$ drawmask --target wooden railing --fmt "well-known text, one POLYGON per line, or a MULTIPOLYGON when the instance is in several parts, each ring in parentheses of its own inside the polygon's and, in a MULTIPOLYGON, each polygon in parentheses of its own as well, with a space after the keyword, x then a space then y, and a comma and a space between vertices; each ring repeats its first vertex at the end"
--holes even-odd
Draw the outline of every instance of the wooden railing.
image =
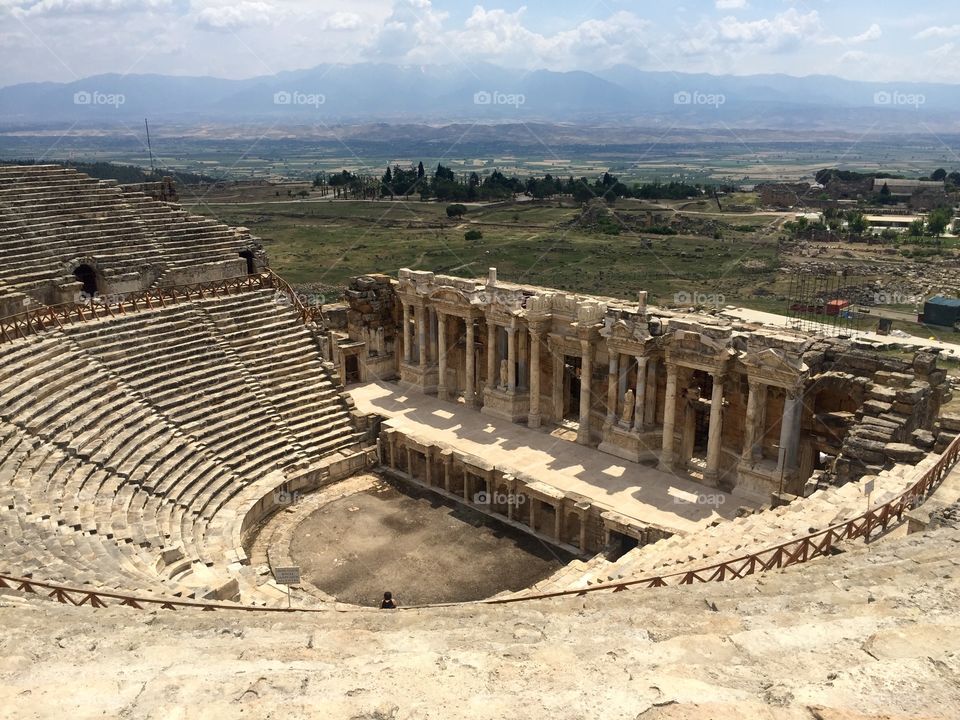
POLYGON ((43 307, 0 318, 0 342, 9 342, 68 324, 121 316, 143 310, 160 308, 180 302, 234 294, 253 289, 273 288, 284 295, 297 312, 304 323, 321 322, 320 307, 306 305, 292 287, 282 278, 267 267, 262 273, 199 283, 156 288, 112 296, 105 302, 101 297, 84 303, 68 303, 43 307))
MULTIPOLYGON (((922 503, 955 465, 960 454, 960 435, 941 456, 937 463, 925 472, 910 488, 888 501, 854 518, 803 537, 789 540, 775 546, 689 571, 596 585, 585 588, 509 598, 483 600, 465 604, 503 604, 603 592, 619 592, 635 588, 651 588, 722 581, 746 577, 757 572, 788 567, 830 554, 833 548, 841 542, 862 538, 868 540, 876 531, 883 532, 903 520, 904 513, 922 503)), ((277 612, 329 612, 329 608, 264 608, 231 603, 211 603, 162 597, 145 597, 113 592, 77 588, 6 574, 0 574, 0 587, 31 593, 41 592, 62 603, 80 606, 103 607, 113 604, 140 609, 153 607, 172 610, 183 609, 277 612)), ((400 609, 417 609, 448 606, 456 603, 408 606, 400 609)))

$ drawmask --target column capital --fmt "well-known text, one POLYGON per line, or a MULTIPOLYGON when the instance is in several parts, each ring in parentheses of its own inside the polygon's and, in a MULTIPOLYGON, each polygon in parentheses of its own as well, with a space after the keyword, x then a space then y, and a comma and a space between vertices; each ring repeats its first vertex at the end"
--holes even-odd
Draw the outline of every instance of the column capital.
POLYGON ((531 335, 538 340, 539 340, 544 332, 547 328, 547 321, 541 320, 532 320, 528 322, 528 330, 531 335))

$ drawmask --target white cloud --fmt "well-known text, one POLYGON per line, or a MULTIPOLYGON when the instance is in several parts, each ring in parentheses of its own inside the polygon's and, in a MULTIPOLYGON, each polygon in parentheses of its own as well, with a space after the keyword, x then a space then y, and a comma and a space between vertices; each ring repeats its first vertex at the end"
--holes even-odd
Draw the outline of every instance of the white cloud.
POLYGON ((230 32, 249 27, 267 25, 271 23, 276 9, 270 4, 258 1, 244 0, 234 5, 206 7, 199 12, 197 16, 196 24, 199 29, 214 32, 230 32))
POLYGON ((747 7, 747 0, 716 0, 715 5, 718 10, 730 10, 743 9, 747 7))
POLYGON ((409 56, 416 50, 420 56, 430 56, 429 49, 435 47, 448 13, 434 11, 430 0, 396 0, 393 10, 366 48, 367 52, 374 57, 396 61, 417 59, 409 56))
POLYGON ((35 2, 28 0, 10 0, 0 5, 4 9, 9 9, 13 15, 20 17, 59 16, 106 13, 123 13, 162 10, 172 8, 175 4, 173 0, 42 0, 35 2))
POLYGON ((882 35, 882 28, 874 22, 867 30, 860 34, 852 37, 848 39, 848 42, 857 44, 867 42, 878 40, 882 35))
POLYGON ((935 38, 947 38, 960 37, 960 24, 949 26, 931 26, 915 34, 914 39, 921 40, 935 38))
POLYGON ((717 38, 720 42, 738 45, 743 44, 759 46, 769 50, 780 50, 797 44, 803 40, 813 37, 821 31, 819 14, 814 10, 804 14, 794 8, 790 9, 773 17, 750 21, 740 21, 733 17, 726 17, 721 20, 717 28, 717 38))
POLYGON ((956 57, 957 46, 956 43, 950 42, 930 50, 925 53, 928 56, 940 59, 952 59, 956 57))
POLYGON ((435 11, 429 0, 400 0, 380 31, 366 48, 368 57, 406 63, 464 63, 482 61, 513 67, 532 69, 545 68, 562 70, 583 67, 602 67, 624 62, 639 62, 647 55, 642 34, 650 24, 627 11, 618 12, 605 19, 588 19, 570 29, 548 34, 534 32, 526 24, 526 7, 513 12, 476 5, 461 28, 447 27, 448 14, 435 11))
POLYGON ((682 55, 709 57, 713 64, 733 55, 762 52, 776 53, 800 47, 806 41, 812 41, 823 32, 818 11, 802 13, 793 7, 772 17, 753 20, 740 20, 733 16, 726 16, 717 21, 702 21, 674 43, 682 55))
POLYGON ((860 65, 866 63, 870 57, 868 53, 860 50, 851 50, 843 53, 839 58, 839 62, 843 64, 855 64, 860 65))
POLYGON ((363 20, 361 16, 354 13, 346 12, 336 12, 322 19, 319 28, 323 30, 341 31, 358 29, 362 26, 363 20))

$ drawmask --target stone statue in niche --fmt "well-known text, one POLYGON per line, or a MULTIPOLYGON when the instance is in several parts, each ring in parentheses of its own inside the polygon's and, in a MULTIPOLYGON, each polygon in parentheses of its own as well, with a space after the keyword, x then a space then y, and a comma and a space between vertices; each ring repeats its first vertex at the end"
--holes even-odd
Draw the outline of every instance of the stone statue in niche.
POLYGON ((623 401, 624 404, 621 416, 621 425, 625 427, 629 427, 631 423, 633 416, 635 404, 635 392, 631 389, 627 389, 623 401))
POLYGON ((502 359, 500 365, 500 390, 506 390, 508 386, 508 362, 506 359, 502 359))

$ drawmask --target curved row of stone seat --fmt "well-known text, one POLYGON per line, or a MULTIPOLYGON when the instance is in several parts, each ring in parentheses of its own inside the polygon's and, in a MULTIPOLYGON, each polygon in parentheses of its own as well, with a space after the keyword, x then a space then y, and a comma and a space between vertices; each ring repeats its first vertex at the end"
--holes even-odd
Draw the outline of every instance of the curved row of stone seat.
POLYGON ((540 593, 582 589, 596 584, 681 573, 698 569, 760 551, 846 521, 863 513, 867 510, 866 482, 873 480, 875 486, 870 501, 871 506, 882 504, 911 486, 918 476, 936 462, 936 456, 930 456, 916 466, 899 465, 876 476, 866 477, 839 487, 829 487, 774 509, 766 510, 729 521, 719 521, 688 534, 678 534, 654 543, 634 548, 615 561, 609 561, 601 554, 585 562, 575 561, 528 589, 513 595, 524 596, 540 593))
MULTIPOLYGON (((57 582, 135 593, 147 591, 182 597, 200 597, 228 581, 239 582, 245 602, 269 604, 279 601, 276 588, 260 590, 237 571, 238 523, 264 493, 324 461, 317 448, 347 449, 357 444, 343 397, 334 390, 322 396, 313 387, 331 385, 326 369, 313 353, 305 361, 314 384, 306 390, 308 402, 299 408, 312 428, 318 409, 329 419, 329 428, 317 428, 322 437, 305 448, 289 427, 300 427, 297 406, 285 403, 282 414, 270 403, 271 397, 214 320, 208 309, 235 298, 212 298, 67 328, 0 346, 0 512, 2 516, 0 565, 7 572, 57 582)), ((277 304, 269 293, 250 293, 252 302, 243 306, 270 327, 270 317, 298 318, 291 307, 277 304)), ((268 341, 279 355, 303 346, 306 331, 298 323, 285 335, 273 327, 268 341)))
MULTIPOLYGON (((33 348, 25 366, 17 364, 17 354, 11 353, 0 375, 0 416, 26 433, 54 444, 77 458, 100 468, 110 477, 134 484, 143 489, 180 505, 194 516, 209 518, 231 495, 242 481, 200 445, 177 429, 140 400, 131 388, 92 359, 75 350, 62 338, 52 337, 24 344, 33 348)), ((80 500, 92 500, 97 496, 89 491, 80 500)))
POLYGON ((124 478, 78 458, 51 443, 35 437, 25 438, 18 427, 4 423, 0 425, 0 482, 4 565, 10 572, 68 584, 91 585, 120 592, 136 588, 145 592, 191 596, 196 578, 185 584, 173 578, 164 558, 183 560, 179 565, 193 568, 197 558, 187 559, 186 553, 171 554, 169 547, 176 547, 181 535, 180 527, 161 529, 162 513, 158 511, 162 500, 124 478))
POLYGON ((72 170, 55 166, 4 166, 0 171, 0 283, 30 294, 48 296, 51 286, 67 292, 81 288, 71 273, 73 263, 92 261, 106 282, 105 292, 121 292, 149 287, 171 270, 179 271, 168 278, 174 283, 190 283, 200 265, 215 265, 207 277, 224 277, 242 274, 244 263, 239 253, 253 249, 254 241, 246 231, 238 231, 209 218, 189 214, 132 189, 120 187, 114 181, 99 181, 72 170))
POLYGON ((330 402, 340 394, 339 387, 328 374, 318 374, 315 369, 324 363, 316 338, 303 324, 284 295, 269 290, 241 294, 205 304, 204 309, 210 316, 224 338, 260 385, 285 426, 298 443, 310 455, 321 455, 343 444, 346 432, 351 432, 350 417, 345 406, 330 402))
POLYGON ((198 440, 215 456, 244 476, 253 476, 296 463, 306 464, 307 458, 275 419, 275 414, 245 367, 236 362, 217 336, 216 329, 207 326, 208 318, 196 305, 187 304, 159 313, 149 313, 91 325, 69 327, 65 332, 86 351, 109 367, 140 393, 141 397, 180 429, 198 440))

